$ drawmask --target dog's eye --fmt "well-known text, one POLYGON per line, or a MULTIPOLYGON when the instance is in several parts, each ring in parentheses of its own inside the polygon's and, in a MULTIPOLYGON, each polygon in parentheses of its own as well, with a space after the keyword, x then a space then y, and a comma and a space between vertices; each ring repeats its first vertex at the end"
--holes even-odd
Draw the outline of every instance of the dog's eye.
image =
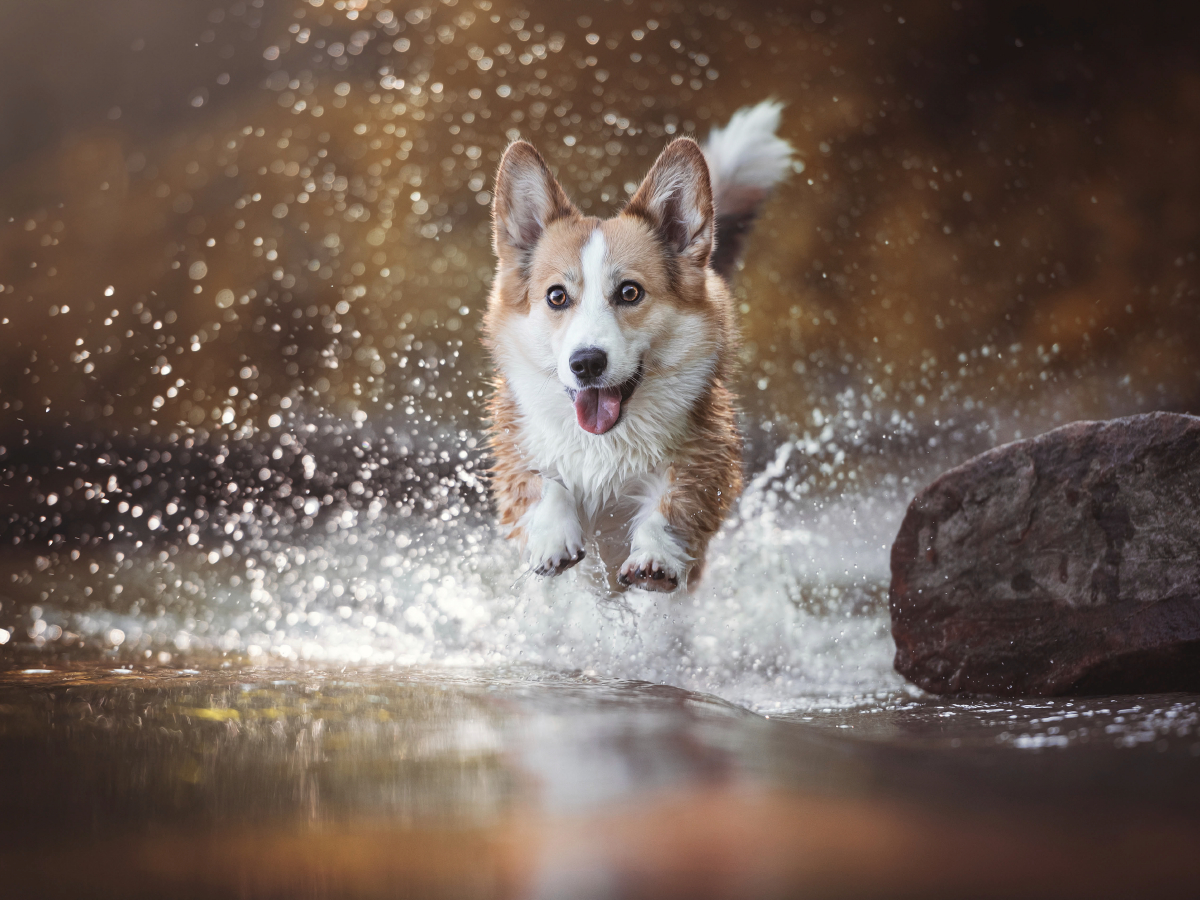
POLYGON ((565 291, 561 286, 555 285, 550 288, 547 293, 546 298, 549 305, 555 308, 562 308, 566 306, 568 302, 568 297, 565 291))
POLYGON ((637 303, 642 297, 644 293, 643 288, 635 282, 627 281, 620 286, 620 299, 622 303, 629 304, 637 303))

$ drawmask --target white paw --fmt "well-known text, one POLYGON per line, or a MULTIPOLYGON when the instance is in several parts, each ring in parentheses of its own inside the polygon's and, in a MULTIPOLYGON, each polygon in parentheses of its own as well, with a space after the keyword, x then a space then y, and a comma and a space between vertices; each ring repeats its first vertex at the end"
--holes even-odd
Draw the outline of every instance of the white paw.
POLYGON ((673 591, 686 582, 688 556, 676 538, 668 531, 665 518, 656 511, 636 528, 633 535, 631 553, 619 569, 618 582, 625 586, 637 587, 644 590, 666 592, 673 591))
POLYGON ((618 581, 622 586, 635 587, 649 591, 668 592, 676 590, 684 576, 684 572, 668 563, 661 562, 647 552, 631 554, 622 565, 618 574, 618 581))
POLYGON ((535 540, 531 535, 527 548, 529 561, 538 575, 557 575, 574 566, 584 558, 585 553, 580 539, 568 538, 559 533, 541 535, 535 540))
POLYGON ((567 490, 557 482, 547 481, 544 486, 542 498, 521 521, 526 535, 526 552, 535 572, 540 575, 556 575, 575 565, 584 558, 582 530, 573 498, 567 490))

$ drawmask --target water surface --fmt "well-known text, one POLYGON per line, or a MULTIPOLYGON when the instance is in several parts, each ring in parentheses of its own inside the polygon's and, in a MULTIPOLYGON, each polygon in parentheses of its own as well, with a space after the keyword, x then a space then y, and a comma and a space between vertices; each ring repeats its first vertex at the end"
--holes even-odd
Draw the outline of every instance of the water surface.
POLYGON ((1084 702, 957 704, 951 729, 944 726, 947 704, 913 700, 765 718, 716 698, 667 686, 517 668, 499 670, 235 668, 213 671, 92 667, 8 670, 0 683, 0 793, 4 870, 12 896, 395 896, 565 897, 916 896, 1128 896, 1131 890, 1183 897, 1196 878, 1198 709, 1195 699, 1166 697, 1100 699, 1084 702), (1088 724, 1065 733, 1060 722, 1088 724))

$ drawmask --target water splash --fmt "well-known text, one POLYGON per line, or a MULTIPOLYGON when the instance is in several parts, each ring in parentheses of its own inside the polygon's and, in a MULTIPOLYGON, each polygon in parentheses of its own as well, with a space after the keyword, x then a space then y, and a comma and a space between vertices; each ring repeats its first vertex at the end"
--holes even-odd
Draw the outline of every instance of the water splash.
MULTIPOLYGON (((115 475, 103 484, 111 490, 86 502, 125 509, 111 532, 92 541, 93 550, 38 555, 33 568, 10 577, 39 590, 37 602, 0 609, 17 640, 59 650, 103 647, 124 660, 180 663, 225 654, 260 662, 494 665, 522 663, 604 676, 659 681, 708 691, 761 708, 786 707, 796 696, 860 692, 898 683, 890 671, 891 648, 884 605, 886 547, 898 523, 898 499, 853 495, 823 504, 802 498, 788 461, 803 449, 793 441, 781 446, 774 463, 752 480, 738 513, 715 539, 705 580, 692 595, 608 594, 586 564, 555 580, 530 576, 511 544, 501 538, 483 502, 477 457, 429 470, 409 469, 411 491, 384 485, 381 469, 396 477, 395 458, 414 461, 423 454, 393 438, 377 443, 356 439, 340 487, 318 477, 312 448, 292 448, 304 478, 244 500, 227 489, 240 481, 238 469, 225 469, 220 503, 197 503, 186 513, 180 497, 159 508, 124 491, 115 475)), ((236 454, 217 453, 226 467, 236 454)))

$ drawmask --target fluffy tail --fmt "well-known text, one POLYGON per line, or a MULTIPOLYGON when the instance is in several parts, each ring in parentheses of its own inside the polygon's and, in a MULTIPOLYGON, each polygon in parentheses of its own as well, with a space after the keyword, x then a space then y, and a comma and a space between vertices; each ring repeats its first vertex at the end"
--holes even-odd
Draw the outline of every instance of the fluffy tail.
POLYGON ((712 179, 716 212, 716 249, 710 264, 717 273, 728 279, 740 257, 746 237, 761 206, 777 183, 783 179, 791 168, 793 147, 775 133, 779 125, 783 104, 772 99, 737 110, 724 128, 714 128, 703 146, 712 179))

